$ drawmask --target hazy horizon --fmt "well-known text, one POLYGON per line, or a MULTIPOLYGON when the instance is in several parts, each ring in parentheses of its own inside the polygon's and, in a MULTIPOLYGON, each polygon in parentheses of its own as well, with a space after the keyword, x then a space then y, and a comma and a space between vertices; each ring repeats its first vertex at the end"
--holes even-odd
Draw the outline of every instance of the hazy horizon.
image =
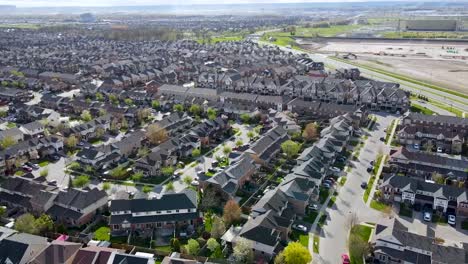
POLYGON ((0 1, 0 5, 13 5, 19 8, 42 7, 95 7, 118 6, 156 6, 160 5, 167 6, 207 5, 238 4, 283 4, 306 3, 350 3, 357 2, 355 3, 372 2, 448 2, 468 2, 468 0, 449 0, 441 1, 431 0, 427 1, 411 0, 389 0, 385 1, 379 0, 223 0, 219 1, 215 0, 174 0, 169 3, 165 0, 103 0, 98 2, 94 0, 68 0, 64 1, 58 0, 51 0, 47 1, 41 0, 15 0, 13 1, 0 1))

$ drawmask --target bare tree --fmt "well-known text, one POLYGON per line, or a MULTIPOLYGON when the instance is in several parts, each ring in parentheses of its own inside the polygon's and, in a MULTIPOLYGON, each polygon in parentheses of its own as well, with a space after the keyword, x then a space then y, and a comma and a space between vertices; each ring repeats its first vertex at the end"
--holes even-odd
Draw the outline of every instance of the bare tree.
POLYGON ((157 124, 152 124, 147 127, 146 135, 149 141, 153 144, 159 144, 163 142, 168 139, 168 135, 166 130, 162 128, 157 124))

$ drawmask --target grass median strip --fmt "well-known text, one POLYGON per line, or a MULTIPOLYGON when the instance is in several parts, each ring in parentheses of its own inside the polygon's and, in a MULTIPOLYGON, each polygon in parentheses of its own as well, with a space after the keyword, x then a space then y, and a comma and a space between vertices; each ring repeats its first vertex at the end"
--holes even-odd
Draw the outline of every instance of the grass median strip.
POLYGON ((313 252, 318 254, 319 252, 320 240, 320 236, 315 235, 313 239, 313 252))

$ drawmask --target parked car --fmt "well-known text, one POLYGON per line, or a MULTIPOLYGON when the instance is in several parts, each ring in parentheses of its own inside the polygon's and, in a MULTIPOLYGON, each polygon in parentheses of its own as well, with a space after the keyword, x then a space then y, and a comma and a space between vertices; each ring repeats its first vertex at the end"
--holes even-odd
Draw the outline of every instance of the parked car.
POLYGON ((373 171, 374 167, 373 169, 373 166, 368 166, 366 170, 368 171, 366 172, 370 172, 369 173, 373 171))
POLYGON ((318 204, 310 204, 308 207, 309 209, 313 211, 317 211, 319 207, 318 208, 318 204))
POLYGON ((51 158, 53 161, 57 161, 60 160, 60 156, 55 154, 51 156, 51 158))
POLYGON ((24 165, 23 164, 22 169, 27 172, 31 172, 34 170, 32 168, 26 165, 24 165))
POLYGON ((456 216, 454 214, 450 214, 449 216, 448 214, 448 221, 447 221, 449 225, 454 226, 456 225, 456 216))
POLYGON ((304 232, 307 232, 307 227, 303 226, 305 225, 297 224, 293 224, 292 227, 293 229, 304 232))
POLYGON ((432 220, 432 214, 430 212, 426 211, 424 212, 423 213, 423 220, 429 222, 433 221, 432 220))
POLYGON ((349 256, 347 254, 343 254, 341 255, 342 263, 343 264, 349 264, 351 263, 350 260, 349 256))
POLYGON ((362 182, 360 186, 362 187, 360 188, 366 189, 368 185, 367 182, 362 182))
POLYGON ((373 159, 371 162, 370 160, 370 165, 374 166, 375 162, 373 159))
POLYGON ((26 162, 25 164, 35 170, 39 169, 41 167, 39 166, 38 165, 31 162, 26 162))
POLYGON ((440 147, 437 147, 437 153, 442 153, 443 151, 444 150, 440 147))
POLYGON ((385 138, 384 137, 380 137, 380 141, 384 142, 385 140, 385 138))
POLYGON ((336 167, 330 167, 330 170, 335 173, 338 173, 342 171, 338 168, 336 167))
POLYGON ((192 186, 199 186, 199 182, 197 180, 193 180, 191 183, 192 186))
POLYGON ((323 183, 322 187, 323 186, 325 188, 330 189, 331 187, 331 185, 327 183, 323 183))
POLYGON ((414 143, 413 148, 419 150, 420 148, 419 144, 415 144, 414 143))
POLYGON ((339 162, 345 162, 346 160, 346 158, 344 157, 338 157, 336 160, 339 162))

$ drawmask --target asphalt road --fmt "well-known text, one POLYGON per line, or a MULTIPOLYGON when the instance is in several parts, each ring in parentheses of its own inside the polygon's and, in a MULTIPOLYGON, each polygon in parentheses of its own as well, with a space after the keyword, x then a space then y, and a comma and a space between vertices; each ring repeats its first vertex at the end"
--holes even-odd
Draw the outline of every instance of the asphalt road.
POLYGON ((372 132, 368 132, 368 137, 360 153, 359 160, 351 162, 352 171, 347 176, 347 180, 344 186, 340 188, 338 196, 334 206, 326 209, 327 220, 322 230, 318 230, 320 237, 320 242, 319 255, 314 254, 314 263, 333 264, 340 263, 341 254, 348 252, 347 247, 347 240, 348 232, 346 223, 348 218, 353 212, 357 214, 361 222, 377 222, 381 215, 381 213, 367 207, 362 198, 364 191, 360 186, 362 182, 368 182, 370 175, 366 170, 372 160, 374 160, 380 151, 389 152, 389 148, 380 140, 380 137, 385 137, 385 130, 396 117, 388 114, 377 115, 377 122, 372 132))

